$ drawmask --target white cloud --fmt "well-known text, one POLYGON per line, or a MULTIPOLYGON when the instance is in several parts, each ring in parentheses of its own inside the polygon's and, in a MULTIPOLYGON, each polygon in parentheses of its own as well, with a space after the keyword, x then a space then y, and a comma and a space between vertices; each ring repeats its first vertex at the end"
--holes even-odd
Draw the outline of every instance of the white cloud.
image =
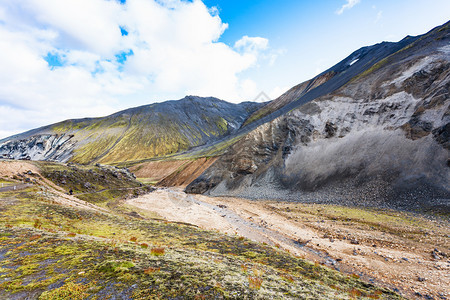
POLYGON ((347 1, 341 8, 336 11, 336 14, 341 15, 345 10, 350 9, 359 3, 360 3, 360 0, 345 0, 347 1))
POLYGON ((259 51, 267 49, 268 45, 268 40, 264 38, 258 37, 252 37, 244 36, 239 40, 235 42, 234 48, 240 51, 246 52, 249 53, 256 53, 259 51))
POLYGON ((190 2, 181 0, 127 0, 125 4, 107 0, 5 0, 0 3, 0 103, 0 137, 69 118, 105 115, 126 107, 181 97, 189 93, 204 96, 214 96, 237 102, 250 99, 257 90, 256 83, 240 76, 241 72, 257 65, 258 61, 266 58, 269 47, 266 38, 244 36, 232 46, 217 41, 229 25, 222 22, 216 9, 207 7, 199 0, 190 2), (51 67, 46 60, 50 56, 54 61, 51 67), (128 32, 122 36, 121 28, 128 32))
POLYGON ((246 79, 241 82, 240 87, 242 93, 248 101, 252 101, 257 95, 259 91, 258 90, 257 83, 250 79, 246 79))
POLYGON ((380 12, 379 10, 376 16, 376 18, 374 22, 375 24, 377 23, 382 19, 383 15, 383 11, 380 10, 380 12))
POLYGON ((277 86, 271 90, 268 95, 271 99, 276 99, 289 90, 292 87, 286 86, 281 86, 283 87, 277 86))

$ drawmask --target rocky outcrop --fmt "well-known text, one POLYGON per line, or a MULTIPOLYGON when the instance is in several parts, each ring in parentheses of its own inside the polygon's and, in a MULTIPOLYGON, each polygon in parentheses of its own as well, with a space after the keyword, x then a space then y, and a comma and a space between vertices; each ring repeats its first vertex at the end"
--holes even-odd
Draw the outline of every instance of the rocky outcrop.
POLYGON ((20 159, 43 160, 50 160, 64 162, 70 159, 71 155, 76 143, 73 139, 73 135, 44 134, 42 135, 38 135, 28 138, 5 142, 0 145, 0 154, 1 154, 10 159, 20 159))
MULTIPOLYGON (((414 209, 437 208, 448 211, 450 207, 450 189, 447 183, 450 177, 449 152, 450 100, 449 96, 450 74, 450 30, 447 24, 413 40, 409 45, 373 65, 333 92, 319 97, 273 120, 258 127, 232 146, 227 153, 186 188, 186 192, 245 197, 256 199, 288 199, 296 201, 304 201, 414 209)), ((319 88, 334 79, 330 79, 319 88)))

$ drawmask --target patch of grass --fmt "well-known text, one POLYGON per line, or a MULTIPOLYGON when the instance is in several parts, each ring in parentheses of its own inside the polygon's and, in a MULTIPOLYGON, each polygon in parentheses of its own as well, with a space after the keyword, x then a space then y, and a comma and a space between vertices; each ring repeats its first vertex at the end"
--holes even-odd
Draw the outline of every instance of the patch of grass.
POLYGON ((90 294, 86 293, 87 287, 86 285, 73 283, 74 282, 70 282, 60 287, 53 290, 44 292, 40 295, 39 300, 63 300, 70 299, 75 300, 80 299, 84 299, 90 294))
POLYGON ((100 263, 97 268, 100 272, 109 273, 118 273, 127 272, 135 265, 131 262, 127 261, 105 261, 107 262, 100 263))
POLYGON ((11 186, 17 184, 17 183, 12 181, 0 179, 0 188, 3 187, 11 186))
POLYGON ((154 180, 151 178, 137 178, 138 181, 146 185, 156 185, 158 182, 158 180, 154 180))
POLYGON ((240 135, 230 139, 220 142, 216 144, 197 151, 185 154, 180 154, 173 158, 174 159, 178 159, 182 160, 189 159, 193 159, 205 157, 214 157, 222 155, 226 150, 240 140, 244 135, 240 135))
POLYGON ((375 226, 379 228, 385 228, 392 232, 396 230, 403 232, 409 228, 414 227, 420 227, 425 228, 429 225, 423 219, 415 217, 408 213, 384 209, 385 210, 370 208, 365 208, 363 209, 355 207, 350 207, 331 205, 311 205, 303 204, 298 206, 300 211, 310 214, 314 214, 329 218, 334 220, 349 221, 356 223, 365 224, 371 226, 375 226))
POLYGON ((244 123, 242 127, 244 127, 264 117, 268 115, 272 112, 271 109, 270 105, 265 105, 265 106, 258 110, 249 117, 244 123))
MULTIPOLYGON (((311 227, 316 227, 320 230, 320 225, 314 225, 317 221, 325 219, 332 222, 336 222, 336 225, 350 226, 358 230, 376 230, 413 241, 424 242, 432 237, 427 234, 433 232, 443 237, 434 241, 435 246, 441 246, 446 247, 445 238, 447 234, 447 230, 442 230, 442 222, 448 222, 448 216, 438 216, 434 214, 424 214, 420 215, 412 212, 403 212, 394 210, 386 209, 366 208, 319 204, 306 204, 287 202, 275 202, 267 201, 268 205, 279 213, 289 217, 298 219, 304 222, 311 222, 311 227)), ((348 238, 344 234, 340 238, 348 238)))

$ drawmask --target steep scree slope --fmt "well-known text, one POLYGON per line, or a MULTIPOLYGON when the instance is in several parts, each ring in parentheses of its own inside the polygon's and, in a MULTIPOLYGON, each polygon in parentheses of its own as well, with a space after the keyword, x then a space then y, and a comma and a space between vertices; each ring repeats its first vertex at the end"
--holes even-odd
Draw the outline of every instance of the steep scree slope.
MULTIPOLYGON (((439 208, 443 212, 448 212, 450 195, 449 141, 450 119, 450 28, 448 23, 420 37, 407 37, 396 45, 380 44, 376 47, 399 48, 396 52, 375 63, 364 71, 355 75, 348 83, 335 91, 308 102, 302 97, 287 104, 273 114, 289 109, 290 111, 258 127, 243 137, 197 179, 186 188, 187 192, 217 195, 230 195, 254 198, 279 198, 304 201, 345 203, 360 205, 399 207, 410 209, 419 208, 439 208), (290 106, 303 101, 307 102, 291 110, 290 106), (402 48, 405 40, 413 41, 402 48)), ((349 64, 359 57, 350 57, 337 65, 349 64)), ((336 76, 311 92, 331 83, 336 76)), ((361 62, 356 60, 349 69, 361 62)), ((371 61, 370 57, 365 57, 365 61, 371 61)))

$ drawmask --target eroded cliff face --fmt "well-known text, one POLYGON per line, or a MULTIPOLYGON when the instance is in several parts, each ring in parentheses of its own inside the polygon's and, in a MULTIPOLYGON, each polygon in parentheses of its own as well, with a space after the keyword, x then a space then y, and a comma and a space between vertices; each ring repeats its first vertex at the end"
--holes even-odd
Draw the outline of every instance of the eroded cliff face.
POLYGON ((449 159, 450 87, 450 48, 443 46, 434 51, 406 57, 354 80, 335 92, 308 103, 276 119, 257 128, 231 147, 229 151, 187 188, 187 192, 237 196, 257 199, 287 199, 305 201, 392 207, 401 207, 410 209, 433 207, 449 208, 450 190, 448 184, 450 177, 449 159))
POLYGON ((4 158, 19 159, 44 160, 50 160, 63 162, 67 162, 71 157, 76 143, 73 139, 73 135, 60 134, 62 135, 54 134, 42 134, 27 138, 10 141, 0 144, 0 153, 4 158))

